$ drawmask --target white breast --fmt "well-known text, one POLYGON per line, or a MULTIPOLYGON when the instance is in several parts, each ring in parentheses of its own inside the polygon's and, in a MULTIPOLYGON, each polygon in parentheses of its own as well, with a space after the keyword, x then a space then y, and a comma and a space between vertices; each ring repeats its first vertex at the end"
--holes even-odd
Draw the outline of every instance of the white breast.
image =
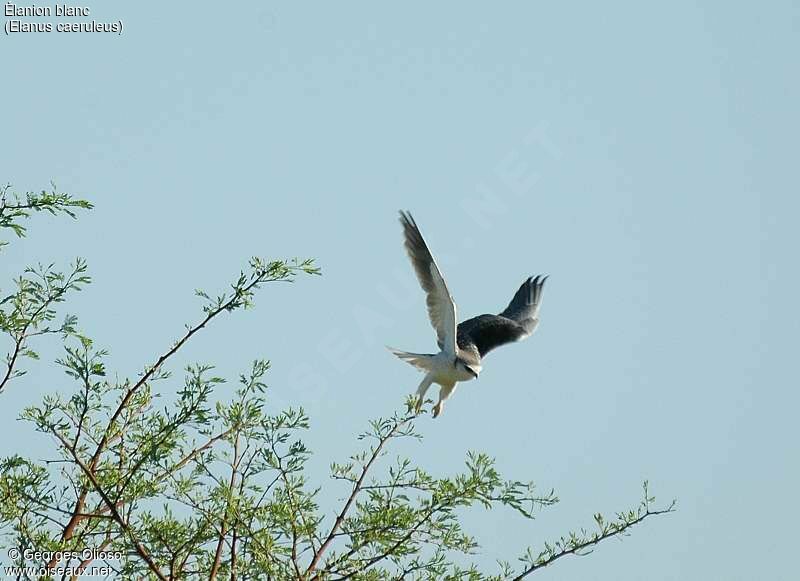
POLYGON ((456 364, 455 358, 443 352, 441 352, 435 356, 434 366, 431 372, 433 376, 433 381, 441 385, 467 381, 474 379, 473 375, 461 366, 456 364))

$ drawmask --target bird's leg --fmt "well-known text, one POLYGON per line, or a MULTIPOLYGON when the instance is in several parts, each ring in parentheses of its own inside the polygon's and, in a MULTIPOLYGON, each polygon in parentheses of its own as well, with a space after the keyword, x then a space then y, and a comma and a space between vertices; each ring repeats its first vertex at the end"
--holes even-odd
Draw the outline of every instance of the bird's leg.
POLYGON ((443 409, 444 403, 454 392, 456 388, 456 382, 448 385, 442 385, 440 390, 439 399, 438 403, 434 406, 433 411, 433 416, 434 418, 438 417, 441 413, 443 409))
POLYGON ((432 375, 429 373, 425 375, 425 376, 419 386, 417 392, 416 413, 419 413, 424 402, 425 395, 427 391, 431 385, 433 381, 432 375))

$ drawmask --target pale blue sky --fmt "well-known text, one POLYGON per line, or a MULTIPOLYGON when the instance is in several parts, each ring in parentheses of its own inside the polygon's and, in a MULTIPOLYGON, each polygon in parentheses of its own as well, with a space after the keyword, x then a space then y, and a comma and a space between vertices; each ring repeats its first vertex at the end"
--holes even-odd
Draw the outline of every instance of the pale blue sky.
MULTIPOLYGON (((785 580, 796 578, 797 489, 800 485, 797 421, 798 237, 798 4, 790 2, 556 3, 512 2, 481 6, 462 3, 223 3, 105 1, 91 5, 95 20, 123 20, 125 34, 37 34, 2 37, 0 179, 21 190, 46 188, 52 178, 61 189, 92 199, 98 207, 77 222, 44 218, 33 223, 29 238, 3 253, 3 285, 27 263, 86 257, 96 282, 68 305, 88 334, 112 350, 111 366, 120 375, 133 375, 171 342, 200 311, 192 289, 221 290, 251 255, 317 257, 325 276, 262 291, 256 310, 226 318, 192 343, 181 361, 213 362, 232 379, 255 357, 270 357, 275 404, 305 404, 312 416, 313 479, 325 485, 329 461, 346 459, 369 418, 390 413, 421 379, 412 368, 391 357, 382 345, 424 351, 435 348, 420 291, 402 249, 396 210, 412 210, 438 259, 464 317, 503 308, 524 276, 549 272, 539 331, 531 340, 491 353, 480 380, 460 386, 441 419, 420 421, 425 443, 403 448, 434 473, 453 473, 468 449, 494 454, 503 473, 555 488, 563 501, 532 523, 478 510, 467 519, 484 546, 476 561, 489 565, 578 526, 590 526, 593 511, 617 511, 637 502, 644 478, 663 502, 678 497, 678 513, 644 523, 624 543, 608 542, 587 558, 563 561, 537 578, 557 580, 785 580), (339 365, 328 350, 343 344, 339 365)), ((48 448, 14 419, 21 407, 66 386, 60 376, 39 368, 2 395, 0 455, 16 452, 23 438, 34 457, 48 448)))

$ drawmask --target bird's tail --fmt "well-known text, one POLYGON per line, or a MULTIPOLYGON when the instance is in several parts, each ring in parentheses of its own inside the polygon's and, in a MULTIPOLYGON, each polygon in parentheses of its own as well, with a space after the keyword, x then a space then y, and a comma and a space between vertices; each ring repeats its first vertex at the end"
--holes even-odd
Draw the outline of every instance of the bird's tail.
POLYGON ((403 360, 422 371, 430 371, 433 367, 433 361, 436 355, 430 354, 423 354, 406 352, 386 346, 390 351, 399 358, 403 360))

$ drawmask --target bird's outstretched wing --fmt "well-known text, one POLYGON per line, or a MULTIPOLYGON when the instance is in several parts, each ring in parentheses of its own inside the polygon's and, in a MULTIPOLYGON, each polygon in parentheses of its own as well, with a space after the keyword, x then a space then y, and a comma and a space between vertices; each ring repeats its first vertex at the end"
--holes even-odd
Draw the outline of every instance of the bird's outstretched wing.
POLYGON ((523 339, 531 335, 535 330, 539 322, 538 313, 541 301, 543 285, 547 277, 538 276, 526 279, 516 293, 507 308, 498 315, 481 315, 463 322, 458 327, 458 344, 463 349, 468 348, 470 344, 474 345, 482 358, 491 350, 503 345, 523 339))
POLYGON ((400 221, 404 229, 405 247, 413 265, 417 277, 427 296, 426 300, 429 318, 437 334, 439 347, 453 356, 456 352, 456 306, 443 277, 414 220, 410 213, 400 211, 400 221))
POLYGON ((526 330, 527 336, 532 334, 535 330, 539 322, 538 315, 541 302, 543 288, 544 284, 548 277, 539 275, 534 278, 530 277, 524 281, 512 299, 508 306, 500 315, 518 323, 526 330))

